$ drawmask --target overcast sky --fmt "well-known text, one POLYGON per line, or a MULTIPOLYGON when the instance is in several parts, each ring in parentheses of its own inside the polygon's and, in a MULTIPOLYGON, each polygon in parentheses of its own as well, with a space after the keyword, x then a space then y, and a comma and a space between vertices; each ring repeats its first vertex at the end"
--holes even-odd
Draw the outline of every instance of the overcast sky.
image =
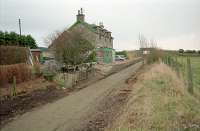
POLYGON ((166 49, 177 49, 181 48, 186 49, 200 49, 200 0, 0 0, 0 30, 7 31, 12 31, 19 32, 18 25, 18 18, 21 18, 22 24, 22 34, 31 34, 36 40, 39 46, 45 46, 43 39, 56 30, 62 30, 72 25, 76 20, 77 10, 82 7, 84 10, 86 16, 86 20, 89 24, 103 22, 105 27, 112 32, 114 39, 114 48, 118 50, 126 49, 127 50, 135 49, 139 48, 137 41, 139 33, 141 33, 149 39, 154 38, 157 42, 159 47, 166 49))

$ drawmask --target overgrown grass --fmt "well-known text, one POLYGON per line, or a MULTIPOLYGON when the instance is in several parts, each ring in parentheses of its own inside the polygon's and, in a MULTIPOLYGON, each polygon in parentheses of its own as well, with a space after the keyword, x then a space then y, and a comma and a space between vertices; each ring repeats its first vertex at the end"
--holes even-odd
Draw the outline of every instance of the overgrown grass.
POLYGON ((163 56, 163 51, 160 49, 156 48, 152 48, 148 50, 151 52, 147 55, 145 57, 147 64, 151 64, 159 61, 159 58, 160 60, 163 56))
POLYGON ((188 93, 186 88, 184 86, 183 82, 176 74, 173 70, 166 65, 162 64, 157 64, 149 70, 142 76, 142 80, 134 85, 134 88, 140 88, 140 91, 139 91, 133 95, 133 98, 129 100, 128 107, 129 108, 125 111, 129 114, 124 116, 126 120, 127 119, 123 125, 120 126, 123 128, 119 128, 115 131, 200 131, 200 101, 192 95, 188 93))
POLYGON ((149 93, 152 95, 153 115, 151 118, 152 124, 154 126, 150 127, 156 130, 186 130, 186 129, 190 130, 195 129, 197 130, 196 126, 200 126, 199 120, 195 122, 195 119, 199 119, 198 116, 200 116, 200 103, 193 98, 193 97, 186 93, 182 94, 180 90, 175 87, 176 85, 173 84, 173 80, 172 77, 166 76, 162 76, 162 75, 150 80, 145 82, 145 86, 149 88, 150 89, 149 93))

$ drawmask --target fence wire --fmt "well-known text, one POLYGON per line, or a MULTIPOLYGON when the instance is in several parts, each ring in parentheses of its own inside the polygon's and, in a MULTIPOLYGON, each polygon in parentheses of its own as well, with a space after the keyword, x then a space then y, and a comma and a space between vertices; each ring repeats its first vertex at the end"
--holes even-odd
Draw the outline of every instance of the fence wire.
POLYGON ((179 77, 183 77, 183 78, 185 81, 186 86, 187 84, 188 90, 191 94, 192 92, 193 94, 193 78, 191 62, 190 58, 189 57, 185 58, 187 59, 175 56, 165 55, 167 56, 164 56, 162 60, 163 62, 164 63, 168 65, 174 70, 175 70, 177 74, 179 77))

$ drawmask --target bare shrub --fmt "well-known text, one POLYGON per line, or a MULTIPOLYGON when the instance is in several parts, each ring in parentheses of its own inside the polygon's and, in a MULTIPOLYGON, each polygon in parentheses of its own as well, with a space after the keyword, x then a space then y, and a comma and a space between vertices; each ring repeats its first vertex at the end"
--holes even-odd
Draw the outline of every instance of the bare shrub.
POLYGON ((16 79, 17 84, 18 83, 23 82, 27 80, 30 80, 32 75, 31 74, 31 67, 29 67, 29 65, 22 63, 21 64, 5 65, 1 65, 0 68, 0 85, 9 84, 7 83, 11 83, 13 82, 13 78, 15 75, 16 79))
POLYGON ((163 56, 163 51, 157 47, 157 41, 153 39, 153 38, 149 40, 150 39, 147 39, 144 35, 140 34, 138 40, 138 41, 140 45, 140 49, 143 55, 142 55, 145 60, 146 60, 147 64, 149 64, 159 61, 159 58, 160 60, 163 56))

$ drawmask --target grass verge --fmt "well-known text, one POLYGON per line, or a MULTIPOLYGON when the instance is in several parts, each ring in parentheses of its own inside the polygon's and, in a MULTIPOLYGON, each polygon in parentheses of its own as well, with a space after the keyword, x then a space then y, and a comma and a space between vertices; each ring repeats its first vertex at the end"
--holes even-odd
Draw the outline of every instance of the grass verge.
POLYGON ((177 74, 167 66, 163 64, 156 64, 143 74, 144 75, 139 76, 138 82, 132 86, 134 89, 127 105, 122 116, 121 116, 113 123, 113 128, 108 130, 125 131, 200 131, 200 101, 196 98, 188 93, 183 81, 175 75, 177 74))

